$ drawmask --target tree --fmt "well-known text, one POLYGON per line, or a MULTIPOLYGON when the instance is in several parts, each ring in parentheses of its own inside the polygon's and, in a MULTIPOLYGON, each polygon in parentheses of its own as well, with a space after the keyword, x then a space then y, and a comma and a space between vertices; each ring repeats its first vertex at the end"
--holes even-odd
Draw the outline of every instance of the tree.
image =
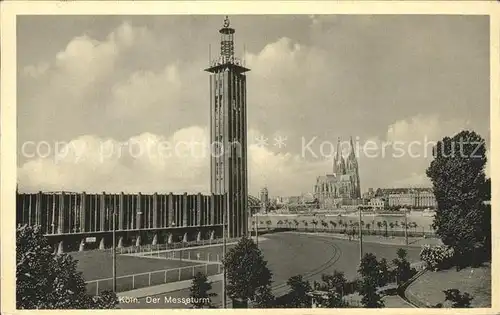
POLYGON ((17 227, 16 236, 16 309, 109 309, 116 308, 118 301, 116 294, 108 291, 103 292, 98 296, 94 297, 86 293, 86 288, 82 273, 76 270, 77 261, 67 254, 55 255, 47 240, 43 235, 39 226, 28 226, 17 227))
POLYGON ((272 221, 271 220, 267 220, 266 223, 268 231, 269 230, 272 223, 272 221))
POLYGON ((426 172, 432 183, 437 203, 437 209, 433 224, 436 233, 442 240, 444 244, 453 247, 457 256, 457 261, 462 265, 475 264, 482 259, 489 259, 491 255, 491 233, 490 206, 484 204, 491 192, 489 181, 485 178, 486 151, 484 139, 473 131, 462 131, 451 138, 446 137, 437 143, 433 151, 434 158, 426 172), (473 261, 467 258, 473 258, 478 259, 473 261))
POLYGON ((393 262, 396 267, 395 271, 397 279, 397 283, 398 285, 407 281, 413 276, 411 266, 408 260, 407 259, 407 252, 404 248, 399 248, 397 251, 397 258, 394 259, 393 262))
POLYGON ((244 307, 248 305, 248 301, 254 299, 259 288, 271 285, 272 274, 267 266, 267 262, 264 259, 262 253, 251 239, 245 236, 240 239, 237 245, 228 252, 223 260, 223 265, 226 271, 227 283, 227 294, 235 303, 244 307))
POLYGON ((272 293, 272 290, 270 285, 265 285, 267 286, 262 286, 257 289, 254 301, 254 305, 258 308, 271 308, 275 306, 275 297, 272 293))
POLYGON ((391 279, 391 272, 389 271, 389 267, 386 259, 384 258, 383 258, 379 261, 378 265, 379 275, 380 275, 378 283, 379 286, 384 286, 388 283, 389 283, 391 279))
POLYGON ((311 222, 313 225, 314 226, 313 231, 315 231, 315 229, 318 223, 318 221, 313 219, 311 222))
POLYGON ((343 272, 340 272, 335 269, 333 275, 323 274, 322 277, 322 283, 318 283, 316 289, 323 292, 326 292, 326 296, 322 298, 317 297, 319 303, 322 307, 331 308, 339 308, 348 307, 348 303, 343 300, 344 291, 347 281, 343 272))
POLYGON ((359 292, 362 297, 361 303, 368 308, 378 308, 384 306, 381 296, 377 292, 377 288, 380 284, 384 282, 384 276, 380 268, 380 263, 377 261, 376 256, 371 253, 366 253, 363 257, 361 261, 360 265, 358 269, 358 273, 362 276, 361 284, 359 290, 359 292))
POLYGON ((380 308, 384 307, 384 303, 381 295, 377 291, 377 285, 372 278, 363 278, 359 291, 360 295, 362 296, 361 303, 365 308, 380 308))
POLYGON ((326 221, 322 220, 321 220, 321 225, 323 226, 323 230, 326 230, 324 229, 328 228, 328 223, 326 221))
POLYGON ((336 222, 335 222, 332 220, 329 221, 330 226, 333 228, 334 231, 337 225, 336 222))
POLYGON ((322 281, 323 283, 319 285, 318 289, 324 291, 331 291, 333 290, 341 294, 343 293, 343 289, 347 281, 343 272, 340 272, 336 270, 333 271, 335 272, 331 275, 325 274, 322 275, 322 281))
POLYGON ((311 298, 307 294, 312 291, 311 286, 309 282, 303 279, 301 275, 296 275, 288 279, 287 284, 290 288, 290 292, 288 294, 288 299, 286 307, 293 308, 307 308, 311 307, 311 298))
POLYGON ((200 272, 198 272, 192 280, 192 284, 190 288, 190 295, 193 299, 193 302, 191 302, 193 308, 199 308, 212 307, 210 300, 210 298, 215 296, 218 294, 209 292, 212 288, 212 284, 208 282, 206 275, 200 272))
POLYGON ((378 261, 377 260, 375 255, 371 253, 366 253, 363 257, 361 261, 360 265, 358 269, 358 273, 364 278, 369 278, 373 279, 376 284, 382 282, 382 278, 381 274, 380 265, 378 261))
POLYGON ((340 293, 334 290, 327 290, 325 291, 321 291, 319 292, 324 292, 327 294, 320 294, 322 295, 317 294, 315 297, 317 305, 322 308, 345 308, 349 306, 349 304, 345 301, 340 293))
POLYGON ((457 289, 448 289, 443 291, 445 295, 445 301, 450 301, 452 304, 452 308, 470 308, 471 306, 471 301, 474 299, 466 292, 462 293, 457 289))

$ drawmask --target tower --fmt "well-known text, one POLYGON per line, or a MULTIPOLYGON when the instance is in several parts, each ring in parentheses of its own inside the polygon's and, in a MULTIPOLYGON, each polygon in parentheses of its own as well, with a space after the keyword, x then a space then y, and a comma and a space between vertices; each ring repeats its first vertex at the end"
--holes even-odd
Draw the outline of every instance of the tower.
POLYGON ((267 187, 264 187, 261 191, 260 197, 261 205, 261 209, 263 213, 267 213, 268 212, 269 198, 268 191, 267 187))
POLYGON ((346 170, 345 162, 343 157, 340 136, 338 139, 336 152, 336 156, 334 159, 333 173, 336 177, 340 177, 340 176, 345 174, 346 170))
POLYGON ((248 186, 247 179, 247 133, 246 72, 250 70, 242 66, 241 62, 234 57, 234 45, 233 38, 235 31, 230 25, 230 21, 226 15, 223 26, 219 31, 221 39, 221 48, 219 58, 210 64, 209 68, 205 70, 210 73, 211 147, 211 193, 221 195, 225 195, 227 208, 227 225, 228 237, 238 237, 247 233, 248 186))
POLYGON ((354 198, 361 198, 360 180, 359 177, 359 168, 353 142, 352 137, 350 137, 350 150, 349 154, 347 158, 347 165, 349 173, 351 173, 353 177, 354 181, 354 198))

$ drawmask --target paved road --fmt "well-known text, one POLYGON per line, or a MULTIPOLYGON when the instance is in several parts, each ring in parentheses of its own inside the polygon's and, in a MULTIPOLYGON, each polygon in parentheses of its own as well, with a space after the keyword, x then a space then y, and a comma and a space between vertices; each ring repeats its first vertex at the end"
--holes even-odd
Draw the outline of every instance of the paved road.
MULTIPOLYGON (((278 233, 266 235, 267 241, 259 244, 270 269, 273 274, 273 286, 276 293, 286 289, 286 282, 292 275, 303 274, 309 281, 320 280, 322 274, 331 273, 335 270, 343 271, 348 279, 354 279, 357 275, 357 270, 359 258, 359 244, 354 241, 335 239, 329 237, 299 234, 295 233, 278 233)), ((189 288, 159 295, 159 303, 146 303, 146 299, 139 299, 138 303, 121 304, 121 308, 186 308, 190 306, 179 303, 165 303, 164 297, 183 298, 189 297, 189 288)), ((370 252, 374 254, 379 258, 386 258, 389 262, 396 257, 396 252, 399 246, 366 243, 363 247, 365 253, 370 252)), ((420 249, 415 247, 408 247, 409 260, 414 261, 418 260, 420 249)), ((221 292, 221 282, 213 283, 213 292, 217 293, 221 292)), ((213 304, 220 304, 220 296, 213 298, 213 304)))

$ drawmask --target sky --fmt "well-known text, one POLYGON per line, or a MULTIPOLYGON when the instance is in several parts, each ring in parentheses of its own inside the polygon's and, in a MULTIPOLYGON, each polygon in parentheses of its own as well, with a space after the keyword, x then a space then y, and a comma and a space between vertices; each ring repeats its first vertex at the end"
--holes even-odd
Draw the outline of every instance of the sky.
MULTIPOLYGON (((230 15, 231 26, 236 29, 235 38, 236 53, 251 70, 247 75, 249 192, 255 196, 264 185, 273 196, 290 196, 312 191, 317 177, 332 172, 332 158, 339 137, 343 142, 352 137, 357 149, 362 192, 371 187, 431 187, 425 172, 432 158, 432 142, 466 129, 477 131, 489 144, 489 20, 484 16, 394 15, 230 15), (396 156, 395 142, 405 150, 396 156), (376 147, 368 155, 366 143, 376 147)), ((210 113, 208 73, 203 70, 219 55, 219 30, 222 26, 224 16, 21 16, 17 23, 17 74, 18 182, 20 191, 157 192, 209 192, 209 156, 200 150, 209 140, 210 113), (165 153, 165 145, 175 149, 165 153), (202 144, 194 150, 193 143, 202 144)))

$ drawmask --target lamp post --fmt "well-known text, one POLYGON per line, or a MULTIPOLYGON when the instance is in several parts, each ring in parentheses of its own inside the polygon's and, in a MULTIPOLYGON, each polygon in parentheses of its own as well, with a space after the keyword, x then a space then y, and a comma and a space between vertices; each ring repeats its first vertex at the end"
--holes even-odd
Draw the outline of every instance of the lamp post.
POLYGON ((359 239, 360 257, 360 263, 361 263, 363 256, 363 252, 362 235, 362 223, 361 225, 362 218, 361 207, 359 210, 359 239))
POLYGON ((407 212, 405 208, 404 212, 405 218, 405 245, 408 246, 408 235, 407 231, 408 227, 407 220, 407 212))
POLYGON ((112 267, 113 287, 113 292, 116 292, 116 228, 115 221, 116 211, 113 207, 112 216, 112 226, 113 224, 112 233, 112 267))
POLYGON ((258 247, 258 214, 256 211, 255 218, 255 238, 257 249, 258 247))

